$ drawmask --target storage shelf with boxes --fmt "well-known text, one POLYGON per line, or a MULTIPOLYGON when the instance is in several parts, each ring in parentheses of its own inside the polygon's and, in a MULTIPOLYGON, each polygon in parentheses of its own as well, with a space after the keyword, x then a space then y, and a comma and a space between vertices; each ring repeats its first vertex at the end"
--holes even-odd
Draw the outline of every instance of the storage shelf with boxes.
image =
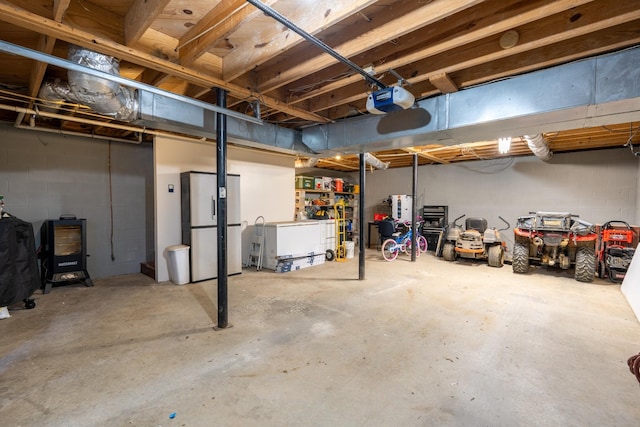
POLYGON ((296 176, 295 207, 294 219, 297 221, 303 220, 334 219, 335 215, 334 210, 334 205, 342 200, 345 204, 346 223, 348 236, 351 238, 357 234, 358 226, 358 196, 359 186, 346 182, 343 178, 314 177, 296 176), (313 188, 309 188, 312 181, 314 184, 313 188))

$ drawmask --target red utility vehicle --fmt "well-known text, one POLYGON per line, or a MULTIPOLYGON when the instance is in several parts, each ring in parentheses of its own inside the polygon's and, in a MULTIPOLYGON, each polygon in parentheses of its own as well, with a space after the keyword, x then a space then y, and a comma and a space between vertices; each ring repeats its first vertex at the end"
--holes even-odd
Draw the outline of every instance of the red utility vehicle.
POLYGON ((514 230, 515 238, 512 262, 513 273, 528 273, 530 263, 547 266, 555 266, 565 269, 575 267, 575 279, 582 282, 590 282, 594 279, 596 267, 596 247, 597 235, 593 230, 592 224, 577 219, 577 215, 559 212, 531 212, 530 215, 519 217, 516 228, 514 230))
POLYGON ((611 282, 616 283, 622 283, 632 259, 636 249, 633 245, 635 238, 635 232, 627 222, 615 220, 617 221, 609 221, 602 225, 599 238, 600 238, 597 252, 598 264, 598 276, 601 278, 608 277, 611 282))

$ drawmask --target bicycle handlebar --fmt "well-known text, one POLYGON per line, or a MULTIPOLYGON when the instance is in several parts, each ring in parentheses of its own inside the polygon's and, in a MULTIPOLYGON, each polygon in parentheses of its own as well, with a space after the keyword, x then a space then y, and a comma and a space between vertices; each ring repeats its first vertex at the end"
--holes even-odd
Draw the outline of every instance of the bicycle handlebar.
POLYGON ((499 231, 506 230, 510 228, 510 226, 509 222, 502 217, 500 216, 497 217, 502 220, 507 226, 508 227, 499 229, 499 231))

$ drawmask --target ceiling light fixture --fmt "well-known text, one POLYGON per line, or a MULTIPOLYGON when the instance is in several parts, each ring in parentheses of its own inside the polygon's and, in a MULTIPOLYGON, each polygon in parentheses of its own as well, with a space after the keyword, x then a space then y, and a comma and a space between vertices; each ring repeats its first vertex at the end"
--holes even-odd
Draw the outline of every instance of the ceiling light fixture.
POLYGON ((514 30, 509 30, 502 35, 499 41, 500 46, 504 49, 508 49, 512 48, 516 46, 519 40, 519 33, 514 30))
POLYGON ((504 138, 499 138, 498 142, 499 150, 500 154, 506 154, 509 152, 511 143, 511 137, 502 137, 504 138))

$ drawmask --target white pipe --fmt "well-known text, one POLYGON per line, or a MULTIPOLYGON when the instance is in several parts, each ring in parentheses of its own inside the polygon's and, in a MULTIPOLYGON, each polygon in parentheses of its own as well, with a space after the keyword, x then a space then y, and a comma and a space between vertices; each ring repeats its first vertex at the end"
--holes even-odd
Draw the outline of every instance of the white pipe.
MULTIPOLYGON (((207 138, 201 137, 202 138, 189 137, 137 127, 121 125, 108 122, 104 122, 81 118, 80 117, 68 116, 40 111, 27 108, 0 104, 0 110, 14 111, 18 113, 59 119, 67 121, 75 122, 116 129, 129 131, 133 132, 183 140, 190 142, 205 142, 207 138)), ((89 137, 99 139, 116 140, 119 138, 114 138, 90 135, 92 134, 77 133, 78 136, 89 137)), ((34 127, 19 125, 15 125, 15 127, 34 130, 34 127)), ((122 139, 118 140, 125 142, 137 144, 142 142, 122 139)), ((75 133, 68 131, 59 131, 53 130, 53 133, 61 133, 66 132, 75 133)), ((44 128, 37 128, 39 130, 44 128)))
POLYGON ((541 134, 537 134, 535 135, 525 135, 523 136, 527 143, 530 150, 539 158, 544 161, 548 161, 552 158, 553 154, 548 145, 547 142, 541 134))
POLYGON ((12 106, 0 104, 0 109, 39 116, 53 118, 62 120, 71 121, 92 125, 109 127, 122 130, 137 132, 143 131, 143 129, 135 127, 87 119, 71 116, 67 116, 55 113, 52 113, 44 111, 40 111, 22 107, 12 106))
POLYGON ((37 127, 33 127, 25 125, 15 125, 14 127, 19 129, 35 131, 50 133, 55 134, 66 135, 89 138, 95 139, 106 140, 117 142, 122 142, 134 144, 140 144, 142 141, 136 141, 99 135, 90 134, 86 134, 79 132, 68 131, 52 129, 48 128, 37 127))

